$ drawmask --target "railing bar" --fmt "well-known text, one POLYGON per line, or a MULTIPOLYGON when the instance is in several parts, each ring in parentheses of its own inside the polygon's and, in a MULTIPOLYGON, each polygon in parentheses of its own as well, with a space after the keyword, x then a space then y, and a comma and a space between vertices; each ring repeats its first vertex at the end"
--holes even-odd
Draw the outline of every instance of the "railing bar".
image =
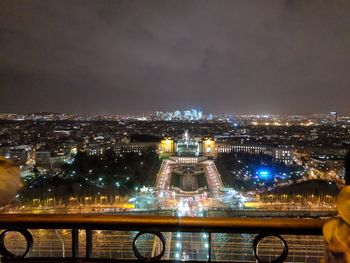
POLYGON ((72 258, 75 259, 79 257, 79 234, 78 229, 72 229, 72 258))
POLYGON ((211 242, 212 244, 211 236, 211 232, 209 232, 208 235, 208 262, 211 262, 211 242))
POLYGON ((15 215, 5 214, 7 215, 0 215, 0 227, 17 226, 21 226, 25 225, 29 228, 34 229, 58 229, 69 229, 78 228, 85 225, 85 228, 106 230, 159 231, 173 231, 180 228, 184 232, 199 232, 236 233, 246 232, 247 233, 266 233, 277 232, 281 234, 291 234, 322 235, 322 227, 325 220, 317 219, 287 219, 281 218, 261 219, 223 218, 186 218, 164 217, 145 216, 105 215, 50 215, 33 215, 23 214, 19 217, 15 215))
POLYGON ((86 258, 89 259, 91 258, 92 252, 92 231, 90 229, 86 229, 86 258))

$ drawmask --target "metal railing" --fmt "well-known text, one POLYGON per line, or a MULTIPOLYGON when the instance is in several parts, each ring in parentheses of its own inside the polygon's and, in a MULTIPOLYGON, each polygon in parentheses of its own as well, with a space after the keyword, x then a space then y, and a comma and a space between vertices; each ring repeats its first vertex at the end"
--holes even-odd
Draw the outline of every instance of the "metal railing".
POLYGON ((210 217, 204 218, 137 215, 71 214, 0 214, 0 229, 6 229, 0 235, 0 253, 4 259, 26 260, 25 258, 30 251, 35 241, 31 233, 28 229, 67 229, 71 230, 71 259, 74 260, 81 258, 88 259, 92 259, 93 246, 92 231, 97 230, 136 231, 140 232, 135 237, 132 244, 132 248, 135 256, 139 260, 148 262, 161 260, 165 252, 166 242, 162 232, 205 232, 208 236, 208 253, 207 257, 208 261, 212 261, 212 234, 221 233, 238 233, 257 234, 251 245, 255 257, 258 262, 264 262, 258 255, 257 250, 261 241, 267 237, 273 237, 278 238, 281 242, 283 249, 280 255, 270 262, 284 262, 288 255, 288 243, 279 235, 322 235, 322 227, 326 220, 320 219, 276 218, 216 218, 210 217), (136 243, 137 239, 145 233, 150 233, 158 237, 161 243, 160 248, 160 252, 155 256, 146 257, 139 253, 136 243), (7 234, 14 231, 22 234, 26 241, 26 248, 23 254, 19 255, 12 254, 8 249, 4 241, 7 234), (85 255, 79 255, 79 230, 85 231, 86 238, 85 243, 85 255))

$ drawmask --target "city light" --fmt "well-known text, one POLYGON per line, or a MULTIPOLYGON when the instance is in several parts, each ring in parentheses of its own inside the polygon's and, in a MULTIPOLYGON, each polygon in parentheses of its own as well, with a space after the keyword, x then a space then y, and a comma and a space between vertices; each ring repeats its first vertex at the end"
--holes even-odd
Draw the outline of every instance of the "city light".
POLYGON ((267 180, 265 179, 270 179, 272 177, 271 172, 269 169, 265 168, 261 168, 256 172, 259 178, 262 179, 267 180))

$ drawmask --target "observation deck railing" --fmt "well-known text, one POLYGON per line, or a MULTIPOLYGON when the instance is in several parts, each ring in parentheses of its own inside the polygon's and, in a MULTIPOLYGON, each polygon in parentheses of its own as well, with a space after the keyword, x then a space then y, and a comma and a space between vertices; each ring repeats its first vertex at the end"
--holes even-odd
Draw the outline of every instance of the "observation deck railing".
MULTIPOLYGON (((162 259, 166 249, 166 240, 161 232, 178 232, 207 233, 208 239, 208 248, 207 261, 212 261, 212 234, 221 233, 238 233, 257 234, 251 245, 252 252, 258 262, 265 262, 259 256, 257 252, 259 244, 266 237, 277 237, 281 242, 283 249, 280 255, 270 262, 284 262, 288 255, 288 243, 279 235, 322 235, 322 228, 325 220, 321 219, 277 218, 217 218, 209 217, 205 218, 187 217, 151 216, 147 215, 114 215, 92 214, 0 214, 0 229, 5 229, 0 235, 0 252, 3 258, 2 262, 103 262, 105 260, 98 258, 92 258, 93 252, 93 230, 139 231, 135 237, 131 247, 137 259, 133 261, 172 261, 162 259), (35 241, 29 229, 68 229, 71 233, 71 257, 67 258, 47 258, 27 257, 35 241), (138 251, 136 244, 137 239, 145 233, 151 233, 160 239, 160 249, 158 255, 147 257, 138 251), (15 255, 6 247, 5 236, 12 231, 17 232, 23 235, 26 241, 26 248, 23 254, 19 255, 15 255), (85 254, 79 253, 79 231, 85 231, 85 254)), ((106 259, 107 262, 118 262, 118 259, 106 259)))

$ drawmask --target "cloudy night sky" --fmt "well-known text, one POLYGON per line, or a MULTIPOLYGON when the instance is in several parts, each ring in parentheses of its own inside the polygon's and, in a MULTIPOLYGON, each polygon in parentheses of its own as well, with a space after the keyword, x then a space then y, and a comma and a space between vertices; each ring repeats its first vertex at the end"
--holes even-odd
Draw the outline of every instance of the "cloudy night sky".
POLYGON ((169 111, 200 106, 205 112, 242 114, 259 113, 270 113, 283 114, 328 112, 332 110, 350 114, 350 0, 317 0, 301 1, 297 0, 187 1, 135 1, 39 0, 0 0, 0 112, 7 113, 48 111, 65 113, 120 114, 149 112, 157 110, 169 111))

